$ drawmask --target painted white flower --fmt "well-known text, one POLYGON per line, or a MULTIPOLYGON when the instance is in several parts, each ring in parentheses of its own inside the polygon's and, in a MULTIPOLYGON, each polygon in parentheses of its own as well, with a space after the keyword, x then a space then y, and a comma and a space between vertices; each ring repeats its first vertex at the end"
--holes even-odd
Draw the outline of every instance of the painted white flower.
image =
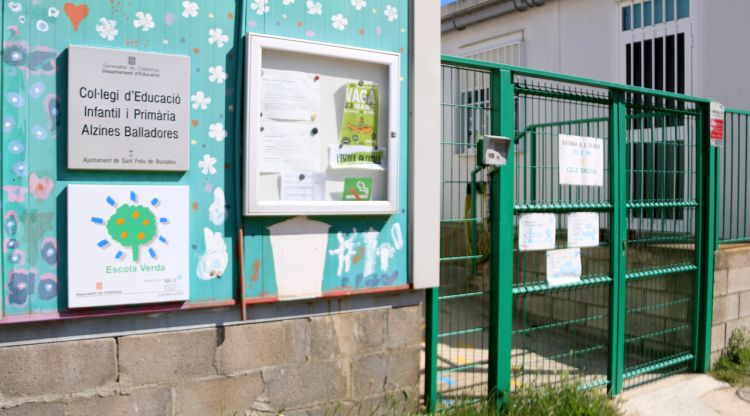
POLYGON ((199 5, 195 2, 187 1, 183 1, 182 3, 183 9, 182 16, 185 17, 195 17, 198 15, 199 5))
POLYGON ((17 13, 22 11, 23 7, 21 3, 13 1, 9 2, 8 3, 8 7, 12 12, 17 13))
POLYGON ((209 125, 209 131, 208 136, 214 139, 218 142, 222 142, 227 136, 227 132, 224 128, 223 123, 214 123, 209 125))
POLYGON ((296 1, 294 0, 283 0, 283 5, 289 5, 294 3, 296 1))
POLYGON ((269 11, 268 0, 253 0, 253 3, 251 4, 251 8, 256 11, 256 14, 261 15, 269 11))
POLYGON ((352 6, 356 8, 357 12, 358 11, 364 8, 367 4, 366 0, 351 0, 351 2, 352 6))
POLYGON ((322 4, 319 2, 308 0, 306 3, 308 11, 308 14, 315 15, 315 14, 320 15, 322 15, 322 4))
POLYGON ((223 34, 223 30, 220 28, 214 28, 209 30, 209 37, 208 41, 210 45, 216 43, 217 47, 222 48, 227 41, 228 43, 228 36, 223 34))
POLYGON ((390 5, 387 5, 384 11, 384 15, 388 17, 388 21, 393 21, 398 19, 398 12, 397 8, 389 4, 390 5))
POLYGON ((332 25, 335 29, 342 30, 344 30, 346 26, 348 23, 348 19, 346 18, 341 14, 336 14, 331 17, 332 25))
POLYGON ((209 66, 208 70, 210 74, 209 77, 209 81, 221 84, 227 79, 227 73, 223 69, 222 65, 217 65, 215 66, 209 66))
POLYGON ((109 41, 113 41, 120 31, 116 28, 117 22, 114 20, 110 20, 103 17, 99 19, 99 23, 95 27, 101 38, 107 39, 109 41))
POLYGON ((145 13, 140 11, 135 14, 136 18, 133 22, 134 28, 142 28, 142 31, 146 32, 155 27, 155 23, 153 17, 150 13, 145 13))
POLYGON ((54 17, 54 18, 58 17, 60 12, 58 11, 60 10, 55 7, 50 7, 48 10, 48 16, 50 17, 54 17))
POLYGON ((206 175, 211 174, 211 175, 216 174, 217 170, 215 166, 217 159, 209 154, 204 154, 202 160, 198 162, 199 169, 201 167, 201 172, 206 175))
POLYGON ((211 103, 212 99, 205 95, 203 91, 197 91, 196 94, 191 96, 191 100, 193 103, 191 108, 196 109, 206 110, 208 105, 211 103))

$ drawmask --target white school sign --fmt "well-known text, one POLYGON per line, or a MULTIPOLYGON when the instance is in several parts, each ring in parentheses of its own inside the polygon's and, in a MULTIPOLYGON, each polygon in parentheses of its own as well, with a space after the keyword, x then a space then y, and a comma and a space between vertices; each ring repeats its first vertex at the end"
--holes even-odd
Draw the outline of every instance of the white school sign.
POLYGON ((186 171, 189 166, 190 93, 189 88, 190 59, 186 56, 146 53, 70 45, 68 55, 68 168, 73 169, 175 171, 186 171))
POLYGON ((559 134, 559 181, 561 185, 599 186, 603 186, 603 173, 604 167, 603 160, 604 150, 603 152, 604 143, 603 139, 588 137, 576 136, 564 134, 559 134))
POLYGON ((185 186, 165 186, 109 185, 69 185, 67 189, 68 209, 68 304, 71 308, 137 304, 188 300, 189 296, 189 188, 185 186))

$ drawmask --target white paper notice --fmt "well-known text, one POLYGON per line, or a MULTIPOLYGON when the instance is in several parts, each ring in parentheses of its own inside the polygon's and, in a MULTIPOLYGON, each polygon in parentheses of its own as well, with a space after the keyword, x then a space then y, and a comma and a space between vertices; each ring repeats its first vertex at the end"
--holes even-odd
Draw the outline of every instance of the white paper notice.
POLYGON ((603 139, 559 134, 559 181, 561 185, 603 186, 603 139))
POLYGON ((345 168, 372 170, 385 170, 386 157, 386 149, 382 148, 376 148, 365 146, 346 146, 332 145, 330 147, 329 160, 331 169, 347 169, 345 168))
POLYGON ((315 124, 310 122, 284 122, 266 119, 262 119, 261 143, 260 168, 260 173, 289 172, 321 172, 321 147, 319 135, 315 124))
POLYGON ((281 176, 281 184, 280 199, 286 201, 320 201, 324 200, 325 187, 326 177, 325 173, 316 173, 283 173, 281 176))
POLYGON ((314 121, 320 112, 320 83, 318 75, 304 72, 267 69, 262 69, 262 117, 281 120, 314 121))
POLYGON ((545 250, 555 248, 556 236, 556 219, 555 214, 550 214, 535 213, 531 214, 524 214, 519 217, 519 251, 545 250))
POLYGON ((568 231, 567 238, 567 247, 593 247, 599 245, 599 214, 595 212, 576 212, 568 215, 567 220, 567 227, 568 231))
POLYGON ((579 248, 569 248, 571 249, 551 250, 546 252, 546 259, 547 281, 548 286, 552 287, 576 283, 580 281, 582 271, 581 260, 581 253, 579 248))

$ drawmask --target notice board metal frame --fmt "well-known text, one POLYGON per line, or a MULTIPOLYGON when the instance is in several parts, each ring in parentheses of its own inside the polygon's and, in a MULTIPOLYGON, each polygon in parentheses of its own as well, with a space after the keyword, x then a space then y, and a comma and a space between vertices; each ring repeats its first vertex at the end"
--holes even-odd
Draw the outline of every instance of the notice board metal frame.
POLYGON ((244 215, 249 216, 278 215, 389 215, 399 211, 399 153, 400 81, 400 54, 367 49, 273 36, 248 34, 246 39, 247 55, 245 92, 244 135, 245 179, 243 187, 244 193, 244 215), (386 147, 387 196, 385 200, 349 202, 345 201, 270 201, 260 199, 259 181, 260 174, 257 156, 262 148, 260 142, 260 130, 252 127, 260 125, 261 113, 261 96, 256 89, 260 82, 263 65, 262 58, 263 50, 270 50, 298 54, 302 60, 305 55, 310 55, 363 62, 387 67, 389 92, 385 110, 380 114, 387 116, 386 147))

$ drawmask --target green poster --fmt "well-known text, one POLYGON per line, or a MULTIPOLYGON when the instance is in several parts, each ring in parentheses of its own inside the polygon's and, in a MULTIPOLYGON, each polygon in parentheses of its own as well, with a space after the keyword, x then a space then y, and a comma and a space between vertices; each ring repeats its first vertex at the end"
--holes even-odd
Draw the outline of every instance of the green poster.
POLYGON ((379 87, 375 84, 347 83, 346 98, 343 113, 340 140, 340 145, 357 145, 362 146, 377 147, 378 143, 378 122, 379 100, 379 87))
POLYGON ((344 201, 368 201, 372 199, 372 178, 346 178, 344 183, 343 198, 344 201))

